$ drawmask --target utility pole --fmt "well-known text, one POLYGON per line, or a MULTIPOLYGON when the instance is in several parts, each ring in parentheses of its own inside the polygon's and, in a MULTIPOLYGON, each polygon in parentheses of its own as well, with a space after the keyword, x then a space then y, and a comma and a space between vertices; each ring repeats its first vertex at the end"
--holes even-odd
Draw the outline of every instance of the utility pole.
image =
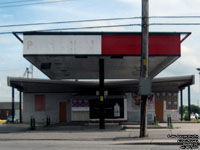
POLYGON ((149 96, 151 93, 151 80, 148 76, 148 68, 149 62, 148 58, 149 52, 149 0, 142 0, 142 40, 141 59, 141 68, 139 86, 139 92, 141 96, 141 112, 140 117, 141 115, 140 122, 140 137, 144 137, 148 134, 146 134, 147 130, 147 114, 146 110, 148 94, 149 96))

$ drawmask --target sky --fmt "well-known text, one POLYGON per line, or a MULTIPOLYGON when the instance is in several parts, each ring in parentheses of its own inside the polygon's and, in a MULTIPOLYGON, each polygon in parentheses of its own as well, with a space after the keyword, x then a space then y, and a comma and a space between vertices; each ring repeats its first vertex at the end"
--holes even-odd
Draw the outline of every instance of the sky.
MULTIPOLYGON (((141 0, 69 0, 64 2, 54 3, 16 7, 2 7, 2 2, 17 1, 21 0, 1 0, 0 5, 0 25, 17 24, 41 22, 72 21, 70 20, 82 20, 106 18, 133 17, 141 17, 141 0)), ((191 86, 191 103, 194 104, 199 105, 200 95, 200 86, 199 75, 195 68, 200 67, 200 53, 199 49, 200 37, 200 26, 150 26, 150 31, 159 32, 193 32, 182 44, 181 49, 182 50, 180 58, 166 69, 159 74, 158 77, 170 76, 195 75, 195 85, 191 86)), ((7 76, 18 77, 23 77, 26 67, 30 67, 30 63, 23 57, 23 45, 11 34, 1 34, 0 39, 0 101, 11 101, 11 88, 7 86, 7 76)), ((150 0, 150 16, 200 16, 200 0, 170 0, 166 1, 162 0, 150 0)), ((68 24, 33 26, 24 27, 2 28, 0 26, 0 32, 21 31, 37 30, 51 28, 56 28, 79 27, 87 26, 125 24, 137 24, 141 22, 139 18, 134 20, 109 21, 95 22, 89 22, 68 24)), ((141 31, 140 26, 131 26, 133 27, 106 28, 87 30, 88 31, 141 31)), ((173 22, 200 22, 200 19, 150 19, 150 23, 158 23, 162 22, 166 23, 173 22)), ((34 77, 37 78, 48 78, 47 77, 34 67, 34 77)), ((184 104, 187 104, 187 88, 184 92, 184 104)), ((51 0, 39 0, 42 2, 46 2, 51 0)), ((18 92, 16 92, 16 100, 18 96, 18 92)))

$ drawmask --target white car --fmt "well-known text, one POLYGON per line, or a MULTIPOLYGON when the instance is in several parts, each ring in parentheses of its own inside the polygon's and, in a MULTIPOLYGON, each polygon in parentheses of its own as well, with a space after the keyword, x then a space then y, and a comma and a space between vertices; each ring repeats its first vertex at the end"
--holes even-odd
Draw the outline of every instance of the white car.
MULTIPOLYGON (((12 122, 12 116, 8 116, 7 120, 7 124, 8 123, 12 122)), ((15 123, 19 122, 19 119, 15 118, 14 117, 14 121, 15 123)))

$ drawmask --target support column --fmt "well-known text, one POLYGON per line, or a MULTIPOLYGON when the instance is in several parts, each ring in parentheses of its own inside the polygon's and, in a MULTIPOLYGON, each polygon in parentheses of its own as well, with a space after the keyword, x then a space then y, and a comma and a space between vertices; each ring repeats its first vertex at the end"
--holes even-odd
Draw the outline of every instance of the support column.
POLYGON ((140 121, 140 137, 145 137, 146 136, 147 122, 147 114, 146 109, 147 103, 146 105, 147 101, 147 97, 149 96, 141 96, 141 111, 139 112, 141 112, 140 116, 141 114, 140 121))
POLYGON ((15 97, 14 94, 14 87, 12 87, 12 123, 14 123, 15 114, 15 110, 14 97, 15 97))
POLYGON ((183 89, 181 89, 180 92, 180 109, 181 117, 181 121, 183 121, 183 89))
POLYGON ((19 91, 19 113, 20 119, 20 123, 22 123, 22 93, 23 92, 19 91))
POLYGON ((191 103, 190 90, 190 86, 188 86, 188 119, 190 122, 191 118, 190 120, 191 112, 191 103))
POLYGON ((99 92, 100 108, 100 116, 99 120, 100 118, 99 124, 99 128, 101 129, 105 129, 105 122, 104 107, 104 59, 99 59, 99 92))

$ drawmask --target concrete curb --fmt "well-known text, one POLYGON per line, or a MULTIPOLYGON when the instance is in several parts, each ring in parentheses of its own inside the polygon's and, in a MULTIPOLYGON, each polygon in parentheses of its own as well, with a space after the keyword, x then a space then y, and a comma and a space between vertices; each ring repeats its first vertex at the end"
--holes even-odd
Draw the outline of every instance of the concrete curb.
POLYGON ((136 140, 126 141, 122 141, 116 142, 117 144, 122 145, 181 145, 175 140, 157 140, 152 139, 148 140, 136 140))
MULTIPOLYGON (((141 128, 137 125, 121 125, 121 128, 126 130, 127 129, 139 129, 141 128)), ((147 129, 168 129, 167 126, 162 126, 156 125, 158 126, 154 125, 149 125, 148 124, 147 129)))

